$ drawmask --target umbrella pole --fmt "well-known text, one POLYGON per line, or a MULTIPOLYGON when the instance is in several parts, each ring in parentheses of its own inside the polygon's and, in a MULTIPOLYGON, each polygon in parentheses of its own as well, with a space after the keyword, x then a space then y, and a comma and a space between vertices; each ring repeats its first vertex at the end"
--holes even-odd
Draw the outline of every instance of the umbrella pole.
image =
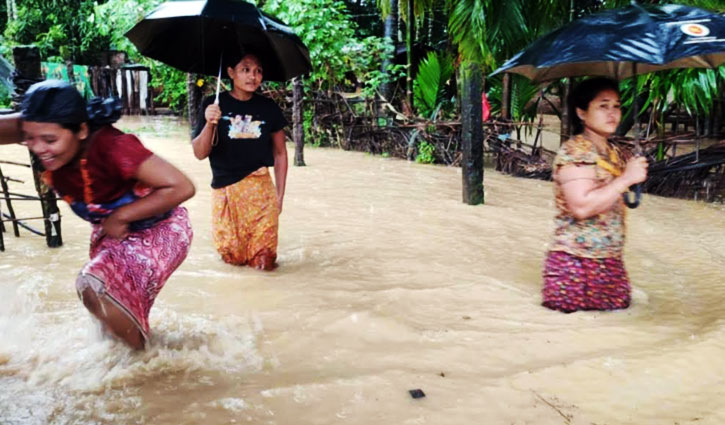
MULTIPOLYGON (((214 104, 219 105, 220 84, 221 80, 222 66, 223 55, 224 54, 220 55, 219 69, 218 73, 216 91, 216 95, 214 104)), ((216 146, 218 142, 218 126, 214 124, 214 133, 212 139, 212 146, 216 146)))
POLYGON ((222 67, 222 63, 223 55, 220 55, 219 69, 218 74, 216 90, 216 94, 215 101, 214 103, 218 105, 219 103, 220 83, 221 79, 222 67))
MULTIPOLYGON (((639 113, 639 109, 637 91, 637 64, 635 61, 632 65, 632 69, 634 82, 633 95, 633 103, 634 133, 635 131, 634 140, 634 152, 637 157, 643 153, 640 144, 639 113)), ((624 193, 623 196, 625 204, 631 209, 637 208, 639 206, 641 198, 642 190, 641 184, 636 184, 630 188, 634 196, 634 200, 630 200, 629 192, 624 193)))

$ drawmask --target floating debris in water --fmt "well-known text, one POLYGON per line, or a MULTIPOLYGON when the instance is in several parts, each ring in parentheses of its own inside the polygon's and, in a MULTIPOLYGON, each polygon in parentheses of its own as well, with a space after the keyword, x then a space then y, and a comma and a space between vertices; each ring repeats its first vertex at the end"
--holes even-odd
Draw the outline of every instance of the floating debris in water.
POLYGON ((420 389, 411 389, 413 390, 409 390, 409 392, 412 398, 416 399, 425 397, 425 393, 420 389))

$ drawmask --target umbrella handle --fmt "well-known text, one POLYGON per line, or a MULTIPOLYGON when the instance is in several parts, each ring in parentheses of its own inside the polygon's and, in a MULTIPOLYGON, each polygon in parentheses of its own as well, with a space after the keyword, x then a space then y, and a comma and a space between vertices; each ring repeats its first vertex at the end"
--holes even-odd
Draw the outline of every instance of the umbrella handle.
POLYGON ((628 208, 633 209, 638 207, 640 203, 641 199, 642 192, 642 188, 641 184, 637 184, 630 187, 631 192, 634 193, 634 200, 631 200, 629 196, 630 192, 626 192, 622 194, 625 203, 628 208))

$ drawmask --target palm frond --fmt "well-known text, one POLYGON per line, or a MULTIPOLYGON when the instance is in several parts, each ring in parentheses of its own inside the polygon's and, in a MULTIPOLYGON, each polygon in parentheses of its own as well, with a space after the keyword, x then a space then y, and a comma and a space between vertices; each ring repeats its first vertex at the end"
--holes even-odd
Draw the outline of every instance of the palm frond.
POLYGON ((453 41, 458 45, 459 52, 463 60, 481 64, 487 64, 491 65, 493 62, 491 51, 487 46, 486 1, 482 0, 448 0, 449 8, 449 32, 453 41))
POLYGON ((454 60, 450 55, 443 53, 430 52, 426 58, 420 62, 418 73, 414 82, 414 100, 420 114, 431 118, 440 107, 444 100, 446 86, 454 73, 454 60))

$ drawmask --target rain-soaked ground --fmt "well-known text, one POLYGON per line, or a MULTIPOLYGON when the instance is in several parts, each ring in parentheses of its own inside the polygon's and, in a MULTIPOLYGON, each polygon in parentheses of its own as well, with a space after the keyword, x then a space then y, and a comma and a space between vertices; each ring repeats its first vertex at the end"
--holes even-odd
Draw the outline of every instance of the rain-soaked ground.
MULTIPOLYGON (((192 157, 186 124, 165 118, 125 118, 118 127, 137 131, 147 146, 192 176, 198 195, 187 203, 196 233, 190 256, 163 289, 151 314, 153 338, 147 351, 134 353, 118 342, 103 338, 75 295, 73 280, 87 257, 89 227, 62 205, 64 247, 48 250, 43 239, 24 231, 19 239, 5 233, 6 251, 0 255, 0 424, 361 424, 725 424, 725 216, 722 206, 645 196, 641 208, 630 212, 626 261, 633 284, 633 304, 630 310, 612 313, 589 312, 566 315, 540 308, 540 268, 552 228, 554 210, 551 183, 507 177, 486 169, 486 206, 462 205, 460 169, 425 165, 331 149, 306 149, 307 167, 291 167, 280 233, 279 270, 268 274, 224 264, 216 255, 210 240, 210 172, 207 164, 192 157), (423 389, 426 398, 412 399, 408 389, 423 389)), ((11 183, 13 190, 33 193, 27 169, 3 165, 5 174, 26 180, 26 184, 11 183)), ((22 146, 0 146, 0 158, 25 161, 27 154, 22 146)), ((23 216, 39 215, 37 204, 15 202, 23 216)))

